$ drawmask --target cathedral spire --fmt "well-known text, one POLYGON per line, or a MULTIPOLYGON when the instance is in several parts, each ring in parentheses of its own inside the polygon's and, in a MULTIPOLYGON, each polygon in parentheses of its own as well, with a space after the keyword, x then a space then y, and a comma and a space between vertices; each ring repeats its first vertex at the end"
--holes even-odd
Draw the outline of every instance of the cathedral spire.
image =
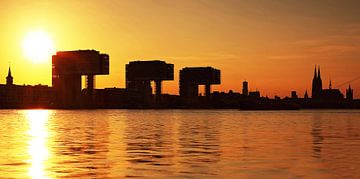
POLYGON ((346 99, 351 100, 353 100, 353 88, 352 90, 350 83, 348 89, 346 89, 346 99))
POLYGON ((321 98, 322 94, 322 82, 320 70, 320 66, 319 65, 315 65, 314 76, 312 83, 312 98, 317 99, 321 98))
POLYGON ((314 75, 314 79, 318 78, 317 77, 317 73, 316 66, 315 64, 314 75))
POLYGON ((304 96, 305 99, 308 99, 309 98, 307 90, 306 89, 304 96))

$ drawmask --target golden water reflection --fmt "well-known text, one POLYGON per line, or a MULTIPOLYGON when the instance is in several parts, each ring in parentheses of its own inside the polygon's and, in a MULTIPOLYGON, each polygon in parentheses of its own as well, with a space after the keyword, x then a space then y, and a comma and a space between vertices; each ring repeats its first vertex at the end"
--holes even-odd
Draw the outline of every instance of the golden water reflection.
POLYGON ((269 178, 360 178, 360 156, 358 152, 360 148, 360 111, 343 110, 335 111, 265 111, 201 110, 54 110, 48 111, 44 110, 0 110, 0 178, 113 178, 136 177, 169 178, 263 178, 269 176, 269 178))
POLYGON ((30 163, 29 173, 28 173, 30 177, 38 179, 41 178, 48 178, 46 173, 45 164, 50 155, 49 151, 47 147, 47 142, 49 134, 47 124, 49 117, 50 111, 46 110, 30 110, 26 112, 26 117, 28 121, 29 125, 29 129, 26 133, 29 135, 30 139, 28 143, 28 151, 30 158, 28 162, 30 163))

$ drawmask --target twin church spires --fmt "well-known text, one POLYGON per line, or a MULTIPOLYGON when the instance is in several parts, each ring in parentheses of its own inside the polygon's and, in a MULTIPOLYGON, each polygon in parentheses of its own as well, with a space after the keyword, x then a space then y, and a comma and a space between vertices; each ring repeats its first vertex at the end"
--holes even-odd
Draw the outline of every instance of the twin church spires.
MULTIPOLYGON (((344 97, 338 89, 333 89, 332 86, 332 82, 330 78, 329 85, 329 89, 325 89, 323 90, 322 86, 322 82, 320 70, 320 66, 315 66, 314 73, 314 75, 312 83, 312 99, 317 99, 315 100, 324 99, 331 99, 342 98, 344 97)), ((353 90, 349 84, 348 90, 347 88, 346 91, 346 99, 351 100, 353 100, 353 90)))
POLYGON ((312 97, 313 99, 317 99, 321 98, 322 94, 322 82, 320 70, 320 66, 319 65, 317 69, 315 65, 314 73, 314 77, 312 83, 312 97))

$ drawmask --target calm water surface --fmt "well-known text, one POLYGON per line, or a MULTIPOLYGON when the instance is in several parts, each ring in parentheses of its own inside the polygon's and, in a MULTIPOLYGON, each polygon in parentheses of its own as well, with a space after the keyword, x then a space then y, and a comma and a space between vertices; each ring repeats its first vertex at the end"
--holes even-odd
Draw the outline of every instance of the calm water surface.
POLYGON ((0 110, 0 178, 109 178, 138 177, 167 178, 303 178, 360 178, 360 110, 286 111, 248 111, 226 110, 84 110, 77 111, 68 110, 0 110))

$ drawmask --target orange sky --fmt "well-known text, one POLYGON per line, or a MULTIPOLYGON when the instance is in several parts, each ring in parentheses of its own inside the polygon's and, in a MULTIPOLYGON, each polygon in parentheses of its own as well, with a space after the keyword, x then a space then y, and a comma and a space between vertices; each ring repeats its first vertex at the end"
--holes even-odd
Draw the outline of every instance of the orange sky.
MULTIPOLYGON (((302 97, 305 89, 310 91, 314 65, 321 64, 324 87, 326 88, 330 77, 334 86, 359 76, 360 62, 360 1, 352 0, 337 1, 333 0, 301 1, 292 0, 276 1, 252 0, 180 0, 176 1, 158 0, 109 0, 99 1, 91 0, 65 1, 21 1, 1 0, 0 5, 0 83, 4 83, 8 65, 11 64, 15 84, 51 84, 51 58, 47 63, 35 64, 25 59, 21 47, 21 43, 27 32, 41 29, 51 35, 57 50, 95 49, 110 55, 110 75, 97 77, 97 87, 125 87, 125 64, 132 60, 144 59, 142 60, 161 59, 175 64, 175 81, 164 82, 164 92, 178 94, 178 70, 186 66, 212 66, 222 70, 222 84, 213 89, 224 91, 232 90, 241 91, 241 81, 248 80, 251 89, 259 89, 264 96, 289 95, 291 90, 297 90, 302 97)), ((351 83, 355 89, 356 97, 360 97, 360 80, 351 83)), ((340 88, 344 92, 345 85, 340 88)))

